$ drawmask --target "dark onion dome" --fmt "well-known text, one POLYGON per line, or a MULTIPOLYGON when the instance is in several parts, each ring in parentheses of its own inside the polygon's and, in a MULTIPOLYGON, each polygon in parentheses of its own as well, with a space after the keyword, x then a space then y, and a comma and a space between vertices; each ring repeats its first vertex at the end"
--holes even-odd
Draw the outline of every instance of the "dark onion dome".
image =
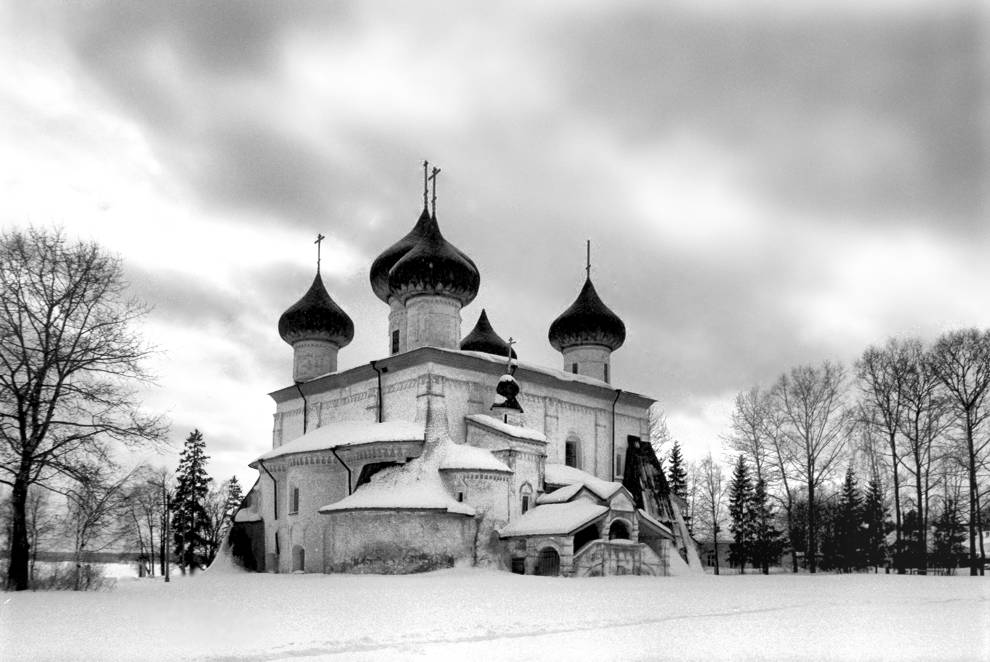
POLYGON ((602 302, 589 277, 574 303, 551 324, 548 335, 551 345, 559 352, 567 348, 580 345, 602 345, 613 351, 619 348, 624 343, 626 332, 624 324, 620 318, 602 302))
MULTIPOLYGON (((480 274, 474 262, 462 252, 445 240, 440 232, 435 216, 422 223, 418 223, 414 230, 420 229, 413 246, 393 264, 388 274, 388 295, 404 301, 413 296, 422 295, 439 295, 457 299, 464 307, 476 297, 480 284, 480 274)), ((372 279, 374 283, 375 271, 373 266, 372 279)))
POLYGON ((284 312, 278 321, 278 330, 282 339, 290 345, 301 340, 321 340, 330 342, 341 348, 350 343, 354 334, 353 320, 331 299, 318 273, 312 285, 303 297, 284 312))
POLYGON ((387 304, 391 294, 388 283, 389 273, 395 263, 420 242, 427 234, 426 226, 430 224, 432 220, 425 206, 415 226, 409 233, 384 251, 375 259, 371 267, 370 278, 372 288, 376 296, 387 304))
POLYGON ((512 358, 516 358, 516 352, 510 349, 510 345, 496 333, 491 325, 485 310, 483 309, 475 326, 472 330, 460 343, 460 350, 482 352, 504 357, 508 357, 510 350, 512 358))

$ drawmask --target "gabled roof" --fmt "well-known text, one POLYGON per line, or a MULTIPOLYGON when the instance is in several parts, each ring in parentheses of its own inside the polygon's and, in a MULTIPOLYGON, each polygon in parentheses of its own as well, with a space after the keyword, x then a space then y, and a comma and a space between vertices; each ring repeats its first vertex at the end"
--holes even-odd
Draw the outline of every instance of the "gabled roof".
POLYGON ((608 511, 608 507, 585 500, 580 500, 572 502, 555 504, 538 505, 504 527, 499 532, 501 538, 537 535, 569 535, 604 516, 608 511))
POLYGON ((546 494, 540 495, 537 500, 538 504, 566 503, 570 501, 582 490, 588 489, 581 483, 575 483, 558 489, 546 494))
POLYGON ((544 479, 547 485, 563 486, 567 485, 580 484, 587 486, 595 495, 604 500, 608 500, 623 487, 620 483, 601 479, 579 469, 562 464, 546 463, 544 479))
POLYGON ((380 442, 411 441, 424 441, 424 424, 420 422, 398 421, 381 422, 348 421, 325 425, 309 432, 260 456, 255 462, 268 460, 290 454, 326 450, 335 448, 380 442))

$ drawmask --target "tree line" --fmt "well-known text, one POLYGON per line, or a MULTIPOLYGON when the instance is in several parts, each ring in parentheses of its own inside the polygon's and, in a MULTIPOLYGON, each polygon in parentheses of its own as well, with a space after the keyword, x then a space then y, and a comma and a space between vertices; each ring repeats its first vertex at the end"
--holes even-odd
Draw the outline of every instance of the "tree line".
POLYGON ((960 559, 973 575, 983 574, 986 561, 982 532, 987 515, 987 492, 990 487, 990 332, 973 329, 948 331, 928 345, 916 338, 894 339, 866 349, 850 371, 834 362, 794 367, 768 386, 755 386, 737 395, 725 444, 733 475, 726 477, 721 460, 710 455, 698 463, 677 470, 671 456, 669 471, 685 473, 683 495, 697 535, 712 541, 730 540, 729 562, 743 569, 747 562, 766 571, 767 561, 789 547, 792 569, 858 569, 887 563, 899 572, 911 569, 924 574, 932 567, 953 568, 960 559))

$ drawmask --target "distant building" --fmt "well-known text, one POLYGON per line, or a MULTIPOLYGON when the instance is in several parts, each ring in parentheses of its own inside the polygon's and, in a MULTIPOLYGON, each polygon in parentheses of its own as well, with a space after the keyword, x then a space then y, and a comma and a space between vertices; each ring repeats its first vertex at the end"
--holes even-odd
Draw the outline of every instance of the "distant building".
POLYGON ((649 409, 655 400, 611 386, 610 355, 625 342, 623 321, 603 303, 588 276, 575 301, 550 326, 547 339, 561 354, 561 370, 516 361, 511 345, 495 332, 484 310, 473 330, 461 338, 461 309, 478 295, 481 276, 472 260, 442 237, 435 214, 428 211, 424 192, 424 209, 413 229, 374 260, 369 274, 373 293, 389 307, 387 357, 338 373, 337 354, 353 339, 354 325, 326 290, 318 272, 307 293, 281 316, 277 330, 294 351, 292 384, 270 394, 276 403, 272 449, 250 463, 261 475, 236 517, 231 543, 242 564, 260 571, 407 573, 461 564, 493 566, 529 575, 668 574, 673 563, 679 569, 693 550, 650 445, 649 409))

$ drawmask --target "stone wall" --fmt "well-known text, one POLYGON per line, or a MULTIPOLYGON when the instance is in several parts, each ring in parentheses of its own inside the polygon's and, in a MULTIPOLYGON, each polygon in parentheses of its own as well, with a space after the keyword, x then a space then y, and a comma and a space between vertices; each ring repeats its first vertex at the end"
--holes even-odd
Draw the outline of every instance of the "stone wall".
POLYGON ((642 575, 663 576, 668 574, 667 561, 645 544, 627 540, 596 540, 583 547, 573 558, 573 575, 580 577, 623 575, 642 575))
POLYGON ((460 563, 472 564, 474 560, 475 520, 471 517, 439 511, 390 511, 358 510, 328 513, 322 516, 327 520, 323 530, 325 555, 323 564, 326 572, 401 574, 433 570, 453 566, 460 563))

